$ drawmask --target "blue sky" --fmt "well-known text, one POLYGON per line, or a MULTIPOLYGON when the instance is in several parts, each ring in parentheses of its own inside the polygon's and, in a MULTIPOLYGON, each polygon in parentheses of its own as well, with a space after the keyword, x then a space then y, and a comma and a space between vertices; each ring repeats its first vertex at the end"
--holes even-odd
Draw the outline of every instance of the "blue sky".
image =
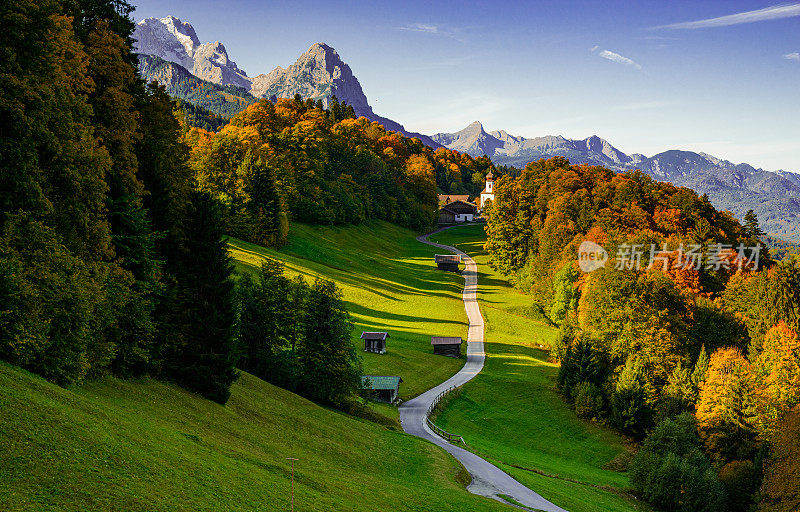
POLYGON ((251 76, 290 64, 314 42, 327 42, 351 67, 375 111, 423 134, 458 130, 479 119, 487 130, 503 129, 526 138, 551 134, 580 139, 596 133, 627 153, 640 152, 649 156, 669 148, 702 151, 739 163, 744 162, 770 170, 800 170, 800 2, 683 1, 591 2, 587 1, 507 2, 446 1, 348 2, 299 0, 278 2, 191 0, 135 0, 135 19, 173 15, 194 25, 201 41, 223 41, 231 58, 251 76))

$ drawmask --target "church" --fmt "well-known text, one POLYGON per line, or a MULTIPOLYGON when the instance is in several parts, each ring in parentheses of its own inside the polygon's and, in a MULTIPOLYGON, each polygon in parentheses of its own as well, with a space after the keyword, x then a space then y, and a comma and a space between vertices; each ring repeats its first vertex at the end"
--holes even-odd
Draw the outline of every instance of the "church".
POLYGON ((478 205, 481 210, 485 209, 487 201, 494 201, 495 197, 493 188, 493 184, 494 178, 491 170, 486 176, 486 184, 484 190, 480 194, 480 199, 478 205))

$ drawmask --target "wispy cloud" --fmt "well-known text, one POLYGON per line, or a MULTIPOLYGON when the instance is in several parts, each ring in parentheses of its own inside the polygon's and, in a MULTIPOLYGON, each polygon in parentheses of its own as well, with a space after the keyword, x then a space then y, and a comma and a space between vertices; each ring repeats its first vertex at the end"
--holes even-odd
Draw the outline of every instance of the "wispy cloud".
POLYGON ((465 38, 463 37, 464 29, 460 28, 452 27, 440 24, 426 23, 413 23, 398 27, 394 27, 398 30, 413 32, 422 33, 447 37, 454 39, 460 42, 465 42, 465 38))
POLYGON ((785 59, 790 60, 800 61, 800 52, 792 52, 794 53, 790 53, 783 55, 784 60, 785 59))
POLYGON ((800 3, 796 3, 775 5, 761 9, 743 12, 714 18, 650 27, 653 29, 697 29, 721 27, 771 20, 800 16, 800 3))
POLYGON ((631 111, 662 108, 669 106, 674 105, 675 102, 669 101, 652 101, 646 102, 632 103, 618 106, 613 109, 617 110, 626 111, 631 111))
MULTIPOLYGON (((598 53, 596 53, 599 57, 618 63, 636 68, 636 69, 641 70, 642 66, 631 59, 623 56, 617 53, 607 50, 603 50, 598 53)), ((594 54, 599 48, 599 46, 595 46, 589 50, 594 54)))
POLYGON ((400 30, 410 31, 415 32, 420 32, 432 34, 436 34, 440 33, 440 28, 438 25, 418 23, 414 23, 401 27, 396 27, 400 30))

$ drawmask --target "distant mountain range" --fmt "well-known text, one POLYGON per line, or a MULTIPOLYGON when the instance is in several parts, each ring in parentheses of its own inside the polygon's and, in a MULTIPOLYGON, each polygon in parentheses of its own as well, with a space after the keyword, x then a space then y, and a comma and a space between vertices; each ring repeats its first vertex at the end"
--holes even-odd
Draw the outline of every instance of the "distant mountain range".
POLYGON ((477 156, 488 155, 495 164, 522 167, 529 161, 563 155, 576 164, 585 163, 604 166, 617 171, 639 169, 656 179, 691 188, 701 194, 706 194, 717 208, 731 211, 740 219, 751 208, 757 213, 764 231, 783 238, 800 241, 800 175, 785 171, 770 172, 745 164, 737 164, 702 153, 672 150, 649 157, 641 154, 626 154, 596 135, 580 140, 567 139, 561 136, 525 137, 512 135, 503 130, 487 132, 478 121, 455 133, 438 133, 430 137, 407 130, 397 122, 375 114, 355 75, 334 49, 323 43, 315 43, 288 68, 277 67, 268 73, 251 77, 232 60, 221 42, 201 43, 192 25, 171 16, 159 19, 149 18, 139 22, 133 35, 136 52, 140 54, 140 71, 143 77, 166 85, 169 93, 225 116, 231 116, 259 98, 292 97, 298 93, 304 98, 321 99, 326 106, 332 96, 352 106, 357 114, 381 123, 385 128, 418 138, 433 148, 445 147, 477 156))
MULTIPOLYGON (((218 41, 201 44, 192 25, 172 16, 162 18, 147 18, 138 23, 133 35, 134 49, 138 54, 155 56, 179 66, 198 78, 222 86, 232 85, 242 88, 256 98, 293 97, 299 93, 303 98, 320 99, 326 107, 331 97, 335 95, 340 102, 344 102, 353 107, 357 115, 379 122, 387 129, 420 139, 426 144, 436 148, 440 146, 427 136, 407 130, 397 122, 374 113, 356 77, 334 49, 323 43, 315 43, 288 68, 277 67, 268 73, 251 77, 231 60, 223 44, 218 41)), ((165 75, 178 76, 182 71, 167 72, 161 71, 161 75, 142 75, 148 79, 161 80, 165 75)))
POLYGON ((481 123, 476 121, 460 131, 453 133, 437 133, 430 138, 446 147, 476 156, 488 155, 495 164, 522 167, 529 161, 556 156, 565 156, 574 164, 600 165, 619 171, 639 169, 656 179, 691 188, 701 194, 707 194, 716 208, 732 211, 741 220, 748 209, 752 209, 757 213, 763 230, 777 236, 800 241, 800 175, 783 171, 772 172, 756 168, 746 163, 737 164, 703 153, 675 150, 666 151, 648 158, 641 154, 627 155, 596 135, 580 140, 568 139, 561 136, 548 136, 532 138, 511 135, 502 130, 486 132, 481 123))

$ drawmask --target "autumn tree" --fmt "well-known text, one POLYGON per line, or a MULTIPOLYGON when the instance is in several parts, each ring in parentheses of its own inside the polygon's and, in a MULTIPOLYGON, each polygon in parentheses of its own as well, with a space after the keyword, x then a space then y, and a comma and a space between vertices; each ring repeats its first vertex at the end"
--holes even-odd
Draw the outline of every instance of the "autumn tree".
POLYGON ((800 509, 800 405, 796 407, 784 418, 776 430, 777 434, 772 444, 769 457, 765 464, 763 483, 761 489, 761 501, 758 506, 758 510, 762 512, 790 512, 800 509))
POLYGON ((743 460, 749 458, 753 453, 757 440, 757 412, 759 392, 752 366, 737 348, 722 348, 713 353, 710 359, 706 380, 700 385, 700 390, 696 413, 699 433, 707 450, 719 461, 743 460))
POLYGON ((773 437, 779 422, 788 411, 800 402, 800 343, 797 332, 782 322, 778 324, 768 331, 764 338, 762 350, 754 365, 754 370, 761 389, 761 396, 758 421, 759 431, 768 439, 773 437))

